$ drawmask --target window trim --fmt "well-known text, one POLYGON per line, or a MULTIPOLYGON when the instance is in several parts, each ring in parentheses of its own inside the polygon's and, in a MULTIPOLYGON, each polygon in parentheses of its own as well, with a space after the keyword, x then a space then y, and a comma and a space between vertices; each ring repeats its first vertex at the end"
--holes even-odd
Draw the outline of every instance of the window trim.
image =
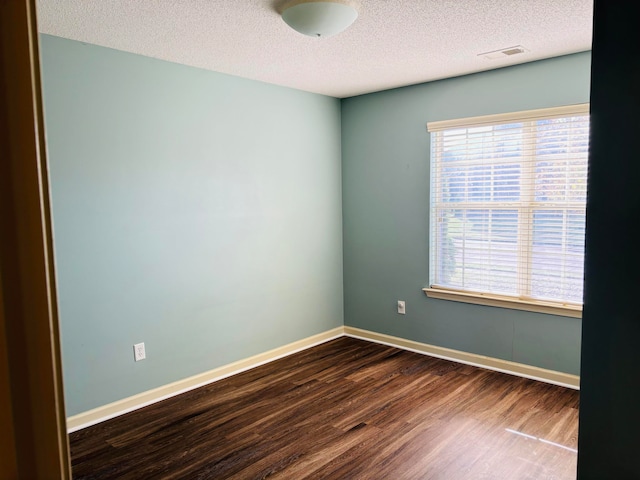
MULTIPOLYGON (((422 289, 427 297, 480 305, 512 309, 577 318, 582 318, 583 305, 575 303, 550 302, 522 296, 512 296, 483 292, 477 292, 454 289, 437 285, 432 285, 422 289)), ((569 116, 590 115, 590 103, 577 104, 523 111, 430 122, 427 123, 427 132, 432 133, 451 129, 464 128, 471 128, 486 125, 515 122, 524 122, 569 116)), ((431 262, 431 242, 429 248, 429 258, 431 262)))
POLYGON ((532 299, 504 296, 495 294, 474 292, 457 290, 439 286, 423 287, 423 291, 427 297, 432 298, 486 306, 505 308, 577 318, 581 318, 583 306, 579 304, 548 302, 532 299))
POLYGON ((571 116, 588 115, 590 112, 590 103, 583 103, 558 107, 552 107, 539 109, 471 117, 431 122, 427 122, 427 132, 432 133, 450 129, 479 127, 485 125, 493 125, 501 123, 507 123, 519 121, 524 122, 571 116))

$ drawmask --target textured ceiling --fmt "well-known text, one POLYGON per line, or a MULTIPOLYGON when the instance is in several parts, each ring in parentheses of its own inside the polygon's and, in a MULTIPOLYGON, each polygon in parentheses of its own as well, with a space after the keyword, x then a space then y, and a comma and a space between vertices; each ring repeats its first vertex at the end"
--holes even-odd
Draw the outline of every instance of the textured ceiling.
POLYGON ((138 54, 340 98, 587 50, 591 48, 593 0, 367 0, 349 1, 359 10, 359 17, 349 29, 333 37, 321 39, 303 36, 286 26, 278 12, 284 2, 277 0, 38 0, 39 31, 45 33, 138 54), (523 45, 528 52, 494 60, 488 60, 478 54, 516 45, 523 45))

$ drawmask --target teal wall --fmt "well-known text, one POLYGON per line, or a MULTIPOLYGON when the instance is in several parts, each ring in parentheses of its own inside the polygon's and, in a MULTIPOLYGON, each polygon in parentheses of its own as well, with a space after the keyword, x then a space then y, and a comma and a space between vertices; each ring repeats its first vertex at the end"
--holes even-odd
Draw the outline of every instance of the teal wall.
POLYGON ((342 101, 344 304, 345 324, 417 341, 574 374, 579 374, 581 325, 580 319, 524 312, 427 298, 420 289, 428 285, 429 199, 429 158, 430 146, 426 122, 588 102, 590 82, 590 53, 581 53, 477 74, 350 98, 342 101), (396 313, 396 300, 406 300, 407 313, 403 316, 396 313))
POLYGON ((339 100, 44 35, 41 46, 63 349, 63 366, 67 412, 70 416, 345 324, 436 345, 576 374, 579 370, 581 320, 431 299, 420 291, 428 282, 429 139, 425 122, 589 101, 589 52, 430 83, 339 100), (148 359, 133 363, 132 344, 145 341, 148 359), (407 315, 396 314, 396 300, 407 301, 407 315))
POLYGON ((201 70, 45 35, 41 47, 63 353, 63 367, 67 413, 71 415, 343 325, 340 102, 336 99, 201 70), (132 346, 139 341, 146 343, 147 359, 134 364, 132 346))

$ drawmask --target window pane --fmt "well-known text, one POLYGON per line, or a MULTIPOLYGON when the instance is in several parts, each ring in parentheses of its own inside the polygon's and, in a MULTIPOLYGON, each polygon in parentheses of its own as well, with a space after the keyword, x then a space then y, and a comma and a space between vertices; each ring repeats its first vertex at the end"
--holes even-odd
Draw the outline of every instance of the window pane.
POLYGON ((533 240, 531 274, 531 295, 535 298, 576 302, 582 302, 584 250, 584 212, 574 211, 548 210, 534 211, 533 232, 533 240))
POLYGON ((505 201, 509 202, 518 201, 520 197, 520 184, 521 168, 519 164, 508 164, 504 165, 495 165, 494 170, 493 199, 499 201, 505 201))
POLYGON ((586 202, 586 188, 588 145, 588 117, 569 117, 567 118, 551 119, 536 122, 536 152, 535 175, 535 200, 539 202, 560 202, 564 201, 581 202, 586 202))
POLYGON ((442 212, 439 222, 440 268, 438 275, 438 284, 449 287, 509 294, 515 294, 517 290, 518 236, 518 210, 459 209, 442 212))
POLYGON ((441 177, 441 184, 438 191, 441 202, 486 202, 490 201, 507 202, 519 201, 521 187, 520 183, 521 169, 520 164, 507 164, 470 166, 456 166, 448 164, 442 168, 441 177))

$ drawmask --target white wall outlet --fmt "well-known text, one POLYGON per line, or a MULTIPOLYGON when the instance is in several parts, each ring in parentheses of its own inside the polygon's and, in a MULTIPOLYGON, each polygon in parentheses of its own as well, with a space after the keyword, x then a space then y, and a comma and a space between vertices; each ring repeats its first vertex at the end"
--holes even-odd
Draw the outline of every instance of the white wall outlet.
POLYGON ((405 301, 403 301, 399 300, 397 303, 397 310, 399 314, 403 314, 403 316, 406 312, 405 305, 405 301))
POLYGON ((146 358, 145 345, 144 343, 138 343, 133 346, 134 352, 134 358, 136 362, 142 360, 146 358))

